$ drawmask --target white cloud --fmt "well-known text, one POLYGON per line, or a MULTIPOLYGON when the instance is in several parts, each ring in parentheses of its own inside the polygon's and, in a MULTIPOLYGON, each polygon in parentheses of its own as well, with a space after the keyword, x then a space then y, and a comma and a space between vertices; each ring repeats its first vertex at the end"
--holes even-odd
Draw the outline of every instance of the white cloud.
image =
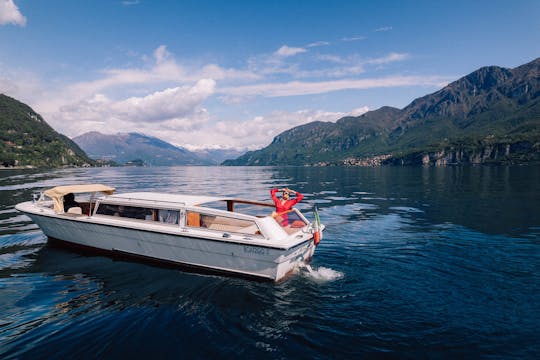
POLYGON ((166 46, 161 45, 154 51, 153 56, 149 61, 149 66, 143 67, 120 68, 106 69, 101 72, 102 76, 95 80, 76 83, 68 86, 67 92, 72 96, 78 96, 83 99, 96 93, 110 91, 127 87, 141 86, 147 88, 153 88, 167 84, 189 84, 205 78, 211 78, 215 80, 241 80, 241 81, 258 79, 259 76, 249 71, 245 71, 233 69, 226 69, 214 64, 209 64, 197 67, 193 66, 190 67, 179 64, 172 54, 168 52, 166 46))
POLYGON ((285 63, 281 58, 277 58, 273 56, 270 57, 260 56, 259 57, 255 57, 248 60, 248 66, 250 71, 262 77, 260 78, 266 78, 273 75, 292 75, 298 73, 299 69, 299 65, 297 64, 285 63))
POLYGON ((190 149, 210 147, 212 144, 216 144, 216 139, 223 144, 232 145, 236 148, 254 150, 260 148, 269 144, 275 136, 293 127, 305 124, 314 121, 329 121, 334 122, 340 118, 351 113, 341 112, 331 112, 319 110, 300 110, 295 112, 277 111, 264 115, 256 116, 250 119, 233 121, 221 121, 206 125, 211 127, 211 132, 204 128, 195 134, 198 136, 190 136, 187 145, 190 149))
POLYGON ((11 96, 17 96, 20 92, 20 88, 19 84, 10 77, 6 77, 0 76, 0 93, 9 94, 11 94, 11 96))
POLYGON ((306 49, 298 47, 290 47, 286 45, 284 45, 278 49, 275 53, 275 55, 283 57, 287 57, 296 55, 307 51, 306 49))
POLYGON ((350 113, 351 116, 359 116, 369 111, 369 107, 368 106, 364 106, 352 110, 350 113))
MULTIPOLYGON (((257 116, 247 119, 240 119, 232 121, 213 121, 208 113, 203 109, 187 118, 179 118, 162 122, 158 125, 151 123, 129 123, 120 119, 108 123, 84 121, 78 128, 84 130, 79 133, 95 130, 105 133, 130 132, 139 132, 162 139, 175 145, 195 150, 214 148, 248 150, 254 150, 268 145, 275 136, 293 127, 305 124, 314 121, 325 121, 334 122, 347 115, 356 116, 368 108, 364 107, 350 112, 332 112, 320 110, 301 110, 292 112, 282 111, 275 111, 268 114, 257 116)), ((99 98, 93 100, 100 102, 99 98)))
POLYGON ((0 63, 0 93, 13 97, 20 101, 27 103, 43 95, 44 90, 43 85, 39 77, 32 73, 19 69, 11 69, 0 63))
POLYGON ((98 71, 92 80, 67 83, 47 80, 5 67, 0 63, 0 91, 27 103, 44 116, 53 128, 69 136, 74 136, 93 130, 110 133, 135 131, 158 137, 175 144, 195 148, 218 146, 255 149, 268 144, 274 136, 292 127, 316 120, 334 121, 346 115, 357 116, 367 111, 368 107, 359 107, 348 113, 305 110, 293 112, 277 111, 245 119, 230 121, 215 117, 212 105, 224 106, 250 101, 252 110, 259 97, 281 97, 320 94, 343 90, 409 86, 440 86, 450 79, 436 76, 396 76, 355 78, 370 68, 408 59, 409 54, 393 53, 377 58, 365 58, 358 55, 338 56, 334 54, 294 57, 308 50, 304 48, 281 47, 277 52, 264 54, 249 59, 247 68, 226 68, 214 63, 198 64, 181 62, 162 44, 136 66, 110 68, 98 71), (292 81, 301 78, 311 81, 292 81))
POLYGON ((120 117, 124 117, 125 120, 136 122, 159 122, 170 119, 180 118, 184 118, 188 116, 205 100, 214 93, 215 81, 210 79, 201 79, 192 87, 178 87, 166 89, 143 97, 134 97, 115 103, 110 109, 120 117))
POLYGON ((348 63, 347 59, 343 58, 342 56, 331 54, 319 54, 321 55, 317 55, 317 59, 321 61, 329 62, 334 63, 340 64, 344 64, 348 63))
POLYGON ((207 112, 202 106, 203 102, 214 93, 215 82, 210 79, 203 79, 191 86, 170 88, 140 97, 133 97, 118 101, 113 100, 102 94, 96 94, 87 98, 60 106, 57 110, 47 114, 46 119, 56 128, 60 128, 69 136, 75 136, 91 130, 95 130, 109 133, 116 132, 138 131, 153 135, 157 127, 172 132, 179 129, 191 129, 197 127, 197 123, 208 118, 207 112))
POLYGON ((334 91, 350 89, 366 89, 388 87, 417 86, 438 86, 448 80, 438 76, 428 76, 424 77, 416 76, 388 76, 390 77, 359 79, 346 79, 331 81, 320 81, 308 82, 296 81, 281 83, 271 83, 219 88, 216 92, 234 96, 252 96, 256 95, 266 97, 271 97, 290 96, 320 94, 334 91))
POLYGON ((390 26, 386 26, 382 27, 375 29, 375 32, 382 32, 391 31, 393 28, 390 26))
POLYGON ((160 45, 154 52, 154 58, 156 59, 156 63, 159 64, 160 64, 164 62, 171 57, 171 55, 167 50, 166 46, 164 45, 160 45))
POLYGON ((365 67, 361 64, 356 64, 352 63, 350 64, 346 64, 340 67, 324 68, 325 69, 302 71, 299 70, 294 73, 295 78, 340 78, 357 75, 361 74, 365 72, 365 67))
POLYGON ((103 70, 97 73, 101 76, 91 81, 78 82, 61 86, 57 89, 49 88, 46 96, 41 97, 34 101, 40 111, 51 114, 61 107, 79 102, 83 103, 97 94, 103 94, 113 98, 125 98, 125 93, 136 94, 140 97, 170 88, 189 86, 203 79, 212 79, 212 83, 215 87, 215 81, 243 81, 259 79, 259 76, 249 71, 223 68, 214 64, 209 64, 197 67, 193 66, 188 67, 180 64, 168 50, 162 45, 153 52, 153 56, 146 60, 147 65, 139 67, 115 68, 103 70))
POLYGON ((249 59, 249 66, 250 72, 258 75, 262 78, 274 75, 282 75, 300 79, 315 78, 319 79, 328 78, 342 78, 356 76, 366 71, 366 65, 382 65, 405 60, 411 57, 405 53, 393 53, 377 58, 364 58, 356 54, 345 56, 341 56, 333 54, 316 54, 312 57, 302 62, 293 62, 292 58, 277 56, 275 53, 271 55, 253 57, 249 59))
POLYGON ((389 64, 395 62, 407 60, 410 56, 406 53, 391 53, 382 57, 367 59, 361 58, 356 55, 349 56, 344 58, 342 57, 330 55, 321 55, 319 58, 320 60, 343 65, 340 67, 324 69, 320 77, 332 77, 337 78, 357 75, 366 72, 366 65, 378 65, 389 64))
POLYGON ((27 21, 26 17, 22 15, 18 8, 12 0, 0 0, 0 25, 4 25, 11 24, 20 26, 24 27, 27 21))
POLYGON ((209 64, 202 67, 198 73, 198 77, 209 78, 220 80, 249 81, 261 80, 262 76, 253 72, 234 69, 226 69, 219 66, 215 64, 209 64))
POLYGON ((386 64, 398 61, 402 61, 407 59, 410 58, 409 54, 405 53, 391 53, 386 56, 378 58, 370 59, 365 61, 366 64, 376 64, 374 65, 386 64))
POLYGON ((330 44, 330 42, 324 41, 318 41, 311 43, 305 46, 308 47, 312 47, 329 46, 330 44))
POLYGON ((365 36, 354 36, 352 37, 346 37, 342 38, 342 41, 347 42, 358 41, 367 39, 367 37, 365 36))

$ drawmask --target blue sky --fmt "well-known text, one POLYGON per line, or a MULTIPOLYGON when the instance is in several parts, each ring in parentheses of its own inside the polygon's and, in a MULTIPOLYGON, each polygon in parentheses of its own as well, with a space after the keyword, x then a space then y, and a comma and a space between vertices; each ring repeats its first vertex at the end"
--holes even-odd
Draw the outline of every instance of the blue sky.
POLYGON ((540 1, 316 1, 160 1, 138 0, 115 1, 49 0, 0 0, 0 92, 29 104, 57 130, 71 137, 93 130, 108 133, 138 131, 191 149, 211 147, 254 149, 265 146, 281 131, 315 120, 334 121, 345 115, 355 115, 387 105, 402 108, 416 98, 433 92, 482 66, 493 65, 512 68, 540 57, 540 1))

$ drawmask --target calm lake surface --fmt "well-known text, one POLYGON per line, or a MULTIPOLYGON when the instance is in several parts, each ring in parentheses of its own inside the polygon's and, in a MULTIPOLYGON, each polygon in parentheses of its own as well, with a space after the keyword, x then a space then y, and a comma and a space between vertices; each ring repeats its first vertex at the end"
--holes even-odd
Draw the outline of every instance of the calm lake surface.
POLYGON ((182 167, 74 169, 43 172, 0 170, 0 359, 167 358, 324 359, 381 358, 537 358, 540 351, 540 166, 509 167, 377 168, 182 167), (117 187, 118 192, 151 190, 164 192, 227 195, 269 200, 269 188, 287 186, 306 194, 299 206, 310 219, 315 204, 327 229, 310 265, 301 267, 293 277, 283 283, 262 283, 236 278, 196 274, 100 256, 91 256, 48 245, 46 237, 28 218, 15 211, 14 204, 31 199, 31 193, 62 184, 98 182, 117 187))

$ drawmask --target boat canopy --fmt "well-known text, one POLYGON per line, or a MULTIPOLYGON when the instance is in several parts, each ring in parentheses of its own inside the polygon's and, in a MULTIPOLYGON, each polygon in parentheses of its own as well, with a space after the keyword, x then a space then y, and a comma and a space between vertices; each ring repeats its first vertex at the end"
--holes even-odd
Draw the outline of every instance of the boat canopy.
POLYGON ((115 192, 115 188, 100 184, 85 184, 81 185, 76 185, 60 186, 49 189, 44 192, 45 195, 53 199, 54 206, 54 210, 59 213, 64 211, 63 200, 63 196, 69 193, 90 193, 99 192, 103 193, 107 195, 111 195, 115 192))

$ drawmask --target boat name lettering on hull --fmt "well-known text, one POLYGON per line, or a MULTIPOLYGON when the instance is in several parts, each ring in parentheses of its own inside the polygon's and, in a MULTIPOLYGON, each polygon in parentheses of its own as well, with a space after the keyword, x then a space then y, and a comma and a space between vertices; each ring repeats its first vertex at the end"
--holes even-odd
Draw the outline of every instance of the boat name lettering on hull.
POLYGON ((269 253, 269 249, 265 248, 258 247, 246 245, 243 246, 244 253, 255 254, 264 255, 268 255, 269 253))

